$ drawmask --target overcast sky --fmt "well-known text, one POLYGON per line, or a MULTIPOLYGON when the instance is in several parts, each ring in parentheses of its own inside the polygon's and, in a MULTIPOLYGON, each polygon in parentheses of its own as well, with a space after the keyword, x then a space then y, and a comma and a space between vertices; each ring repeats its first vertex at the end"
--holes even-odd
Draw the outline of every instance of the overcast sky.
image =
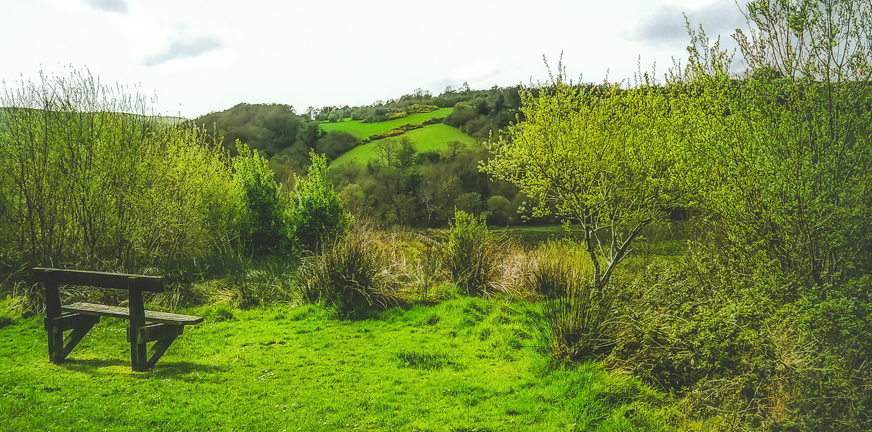
POLYGON ((159 96, 152 107, 156 113, 192 117, 229 108, 240 102, 291 104, 301 113, 309 106, 368 105, 380 99, 395 98, 421 87, 438 96, 448 85, 457 88, 467 81, 474 90, 543 81, 549 76, 541 58, 545 55, 554 69, 561 52, 569 76, 595 82, 631 79, 641 55, 642 71, 650 71, 655 61, 660 77, 675 59, 685 59, 688 40, 682 12, 686 13, 694 25, 703 24, 710 36, 720 34, 728 40, 735 29, 747 26, 735 0, 457 0, 423 1, 410 0, 328 1, 264 0, 235 1, 223 0, 3 0, 0 6, 0 77, 9 87, 23 80, 36 80, 40 71, 63 74, 68 68, 87 69, 107 84, 139 85, 143 94, 159 96))

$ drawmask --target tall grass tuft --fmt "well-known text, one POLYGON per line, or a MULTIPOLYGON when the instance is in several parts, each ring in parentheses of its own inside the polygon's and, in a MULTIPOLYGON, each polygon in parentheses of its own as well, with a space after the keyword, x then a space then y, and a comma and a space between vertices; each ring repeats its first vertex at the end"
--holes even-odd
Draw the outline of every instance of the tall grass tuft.
POLYGON ((614 316, 612 309, 614 302, 614 296, 611 291, 598 292, 593 288, 591 263, 587 261, 578 246, 568 242, 550 242, 534 252, 535 260, 527 279, 528 289, 536 293, 541 300, 544 322, 540 328, 547 348, 555 360, 562 363, 571 363, 591 355, 597 354, 610 344, 605 333, 614 316))
POLYGON ((351 318, 368 308, 387 308, 398 304, 401 301, 396 289, 395 279, 389 272, 390 264, 382 237, 368 222, 356 221, 348 235, 336 241, 319 255, 304 258, 299 271, 299 279, 304 299, 311 301, 322 301, 342 318, 351 318))
POLYGON ((508 240, 491 236, 484 222, 477 221, 474 216, 463 211, 457 211, 454 223, 450 230, 448 243, 444 253, 444 265, 454 283, 469 295, 490 295, 499 290, 506 288, 502 285, 504 269, 500 264, 510 246, 508 240))

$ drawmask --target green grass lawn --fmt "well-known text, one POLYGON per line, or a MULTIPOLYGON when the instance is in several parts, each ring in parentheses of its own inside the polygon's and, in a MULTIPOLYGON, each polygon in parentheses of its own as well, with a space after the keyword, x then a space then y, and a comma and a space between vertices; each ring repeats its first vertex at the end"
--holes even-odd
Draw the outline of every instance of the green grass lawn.
POLYGON ((453 108, 442 108, 432 112, 412 114, 403 118, 388 121, 373 123, 363 123, 361 120, 353 121, 349 119, 345 119, 341 122, 332 123, 328 122, 321 122, 320 126, 323 131, 327 132, 335 130, 344 131, 349 133, 359 139, 366 138, 373 134, 385 132, 393 128, 406 124, 420 124, 424 121, 434 117, 445 117, 453 111, 453 108))
MULTIPOLYGON (((419 152, 448 149, 446 145, 449 141, 459 141, 471 146, 475 144, 475 140, 471 137, 458 129, 444 124, 434 124, 410 131, 402 135, 411 139, 416 145, 419 152)), ((378 158, 376 151, 378 140, 367 144, 358 146, 343 154, 336 159, 332 164, 343 164, 351 162, 357 162, 363 164, 372 159, 378 158)))
POLYGON ((41 317, 0 321, 0 430, 208 430, 331 431, 338 430, 465 431, 670 430, 665 419, 671 415, 667 398, 626 375, 605 372, 594 362, 567 369, 552 367, 532 346, 537 344, 529 323, 536 321, 536 311, 518 303, 458 297, 435 306, 417 306, 408 310, 394 309, 357 321, 336 321, 320 306, 281 306, 244 311, 216 305, 186 312, 204 315, 206 322, 187 329, 151 372, 131 373, 124 321, 106 319, 95 327, 64 364, 56 365, 47 362, 46 337, 41 317))

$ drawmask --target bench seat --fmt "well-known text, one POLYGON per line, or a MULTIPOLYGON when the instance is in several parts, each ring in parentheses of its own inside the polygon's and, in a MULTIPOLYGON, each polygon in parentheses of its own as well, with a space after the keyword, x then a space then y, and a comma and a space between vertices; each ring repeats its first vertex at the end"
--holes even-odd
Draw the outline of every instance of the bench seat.
MULTIPOLYGON (((128 308, 89 303, 80 302, 61 306, 61 311, 66 312, 126 319, 130 319, 128 308)), ((192 325, 201 323, 205 319, 202 317, 144 310, 145 321, 159 323, 174 325, 192 325)))

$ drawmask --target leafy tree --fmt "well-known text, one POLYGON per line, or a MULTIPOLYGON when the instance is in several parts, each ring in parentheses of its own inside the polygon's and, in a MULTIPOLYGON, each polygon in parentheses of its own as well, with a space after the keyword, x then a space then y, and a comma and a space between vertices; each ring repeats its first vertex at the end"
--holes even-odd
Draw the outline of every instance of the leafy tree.
POLYGON ((376 145, 376 153, 379 157, 383 165, 388 167, 396 165, 396 161, 399 148, 398 142, 394 139, 384 139, 378 141, 376 145))
POLYGON ((517 216, 516 208, 512 206, 511 202, 503 196, 497 195, 489 197, 486 203, 487 213, 487 222, 492 225, 505 226, 513 223, 517 216))
POLYGON ((767 272, 795 276, 811 284, 836 283, 872 270, 872 196, 872 148, 869 117, 870 73, 872 65, 872 7, 868 2, 845 0, 817 2, 752 1, 748 5, 748 16, 754 26, 748 35, 738 30, 736 37, 750 66, 749 76, 739 83, 728 76, 729 58, 716 44, 710 47, 704 33, 695 32, 686 79, 694 92, 686 103, 693 147, 695 183, 703 186, 699 200, 703 211, 711 215, 703 237, 713 251, 747 269, 764 267, 767 272))
POLYGON ((481 194, 474 192, 470 192, 460 195, 455 201, 455 206, 458 212, 463 212, 478 217, 483 210, 483 200, 481 194))
POLYGON ((355 147, 358 143, 358 141, 354 136, 347 132, 341 131, 330 131, 319 139, 315 145, 315 149, 317 153, 323 154, 332 160, 355 147))
POLYGON ((456 157, 460 150, 462 150, 465 146, 465 144, 459 141, 454 140, 456 141, 450 141, 446 144, 449 149, 451 152, 450 157, 456 157))
POLYGON ((278 247, 287 246, 287 225, 284 215, 284 210, 279 197, 278 188, 268 162, 254 150, 238 141, 236 142, 238 155, 233 160, 233 168, 234 172, 233 181, 237 188, 241 202, 241 230, 243 241, 249 249, 256 253, 263 253, 271 251, 278 247))
POLYGON ((516 184, 535 203, 534 215, 545 215, 552 212, 581 225, 584 235, 584 246, 593 264, 592 284, 598 292, 608 283, 614 270, 627 256, 643 228, 663 215, 662 209, 671 206, 680 195, 679 142, 664 130, 669 130, 664 123, 669 121, 668 100, 654 91, 626 91, 611 86, 603 96, 565 83, 560 73, 552 85, 542 90, 536 99, 528 90, 521 93, 525 121, 509 127, 504 135, 486 143, 493 156, 481 168, 494 177, 516 184))
POLYGON ((399 147, 396 153, 395 166, 398 168, 405 169, 411 167, 416 161, 418 153, 417 148, 412 140, 404 136, 399 136, 398 141, 399 147))
MULTIPOLYGON (((317 123, 309 120, 306 115, 297 116, 292 106, 283 104, 252 104, 240 103, 225 111, 210 113, 193 120, 195 126, 215 127, 223 132, 224 143, 228 145, 231 152, 236 150, 233 144, 238 140, 259 151, 263 151, 268 158, 279 153, 290 157, 295 160, 294 165, 305 166, 308 162, 307 152, 315 146, 322 133, 317 123)), ((319 113, 324 116, 330 115, 328 111, 319 113)), ((309 110, 308 113, 313 114, 314 110, 309 110)))
POLYGON ((297 180, 294 186, 294 192, 289 216, 292 233, 298 246, 302 249, 308 251, 318 251, 325 242, 330 242, 345 234, 350 226, 351 220, 331 182, 326 157, 322 155, 318 155, 314 152, 310 152, 311 164, 306 176, 297 180))

